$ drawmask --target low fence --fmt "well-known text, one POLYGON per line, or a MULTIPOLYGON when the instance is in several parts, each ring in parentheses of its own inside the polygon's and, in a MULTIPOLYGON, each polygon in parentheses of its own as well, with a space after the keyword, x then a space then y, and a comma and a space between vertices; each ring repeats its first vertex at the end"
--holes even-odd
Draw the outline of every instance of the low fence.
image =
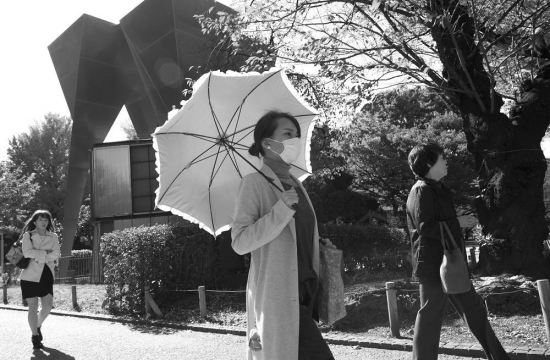
MULTIPOLYGON (((397 297, 397 291, 402 292, 419 292, 419 289, 396 289, 394 282, 386 282, 385 287, 390 331, 393 337, 401 338, 400 330, 397 297)), ((536 281, 545 327, 548 342, 550 343, 550 281, 546 279, 536 281)), ((203 319, 207 317, 207 311, 206 292, 229 293, 245 293, 245 290, 229 291, 231 290, 206 290, 205 286, 199 286, 197 290, 169 290, 167 291, 186 292, 197 292, 199 296, 199 303, 200 315, 203 319)), ((163 314, 154 301, 150 293, 150 289, 147 285, 143 294, 146 313, 148 316, 153 314, 162 319, 163 314)), ((71 291, 73 308, 78 309, 77 285, 71 285, 71 291)), ((7 294, 7 285, 3 283, 3 303, 8 305, 7 294)), ((504 292, 502 293, 493 293, 489 296, 507 295, 511 292, 504 292)), ((513 292, 526 291, 531 291, 531 289, 521 289, 513 292)), ((26 305, 24 299, 22 304, 26 305)))
MULTIPOLYGON (((88 256, 62 256, 56 261, 55 268, 55 278, 56 283, 64 283, 91 282, 92 270, 92 254, 88 256), (60 264, 65 261, 69 261, 67 276, 62 278, 57 275, 59 275, 58 270, 60 264)), ((11 264, 4 264, 4 271, 5 277, 4 282, 9 283, 18 279, 21 270, 18 268, 11 264)))
POLYGON ((56 268, 56 283, 66 283, 91 282, 92 270, 92 262, 93 257, 91 256, 81 256, 77 257, 73 256, 61 256, 58 260, 56 268), (69 262, 67 269, 68 269, 67 276, 62 278, 58 276, 57 270, 60 264, 64 262, 69 262))

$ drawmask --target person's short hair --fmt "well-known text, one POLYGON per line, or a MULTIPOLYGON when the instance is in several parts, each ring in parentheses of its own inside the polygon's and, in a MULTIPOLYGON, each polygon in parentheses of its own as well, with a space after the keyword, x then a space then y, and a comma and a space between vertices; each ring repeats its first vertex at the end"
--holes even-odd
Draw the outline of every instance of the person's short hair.
POLYGON ((423 177, 427 175, 430 169, 437 161, 440 155, 444 154, 444 149, 436 143, 431 142, 429 143, 416 145, 410 152, 408 156, 408 160, 409 166, 414 174, 420 177, 423 177))
POLYGON ((297 129, 297 133, 298 137, 301 137, 301 131, 300 126, 296 118, 290 114, 285 112, 273 111, 269 111, 260 118, 256 124, 254 131, 254 142, 249 148, 248 152, 253 156, 265 155, 261 142, 263 139, 271 137, 277 128, 278 124, 275 120, 279 118, 287 118, 293 122, 297 129))

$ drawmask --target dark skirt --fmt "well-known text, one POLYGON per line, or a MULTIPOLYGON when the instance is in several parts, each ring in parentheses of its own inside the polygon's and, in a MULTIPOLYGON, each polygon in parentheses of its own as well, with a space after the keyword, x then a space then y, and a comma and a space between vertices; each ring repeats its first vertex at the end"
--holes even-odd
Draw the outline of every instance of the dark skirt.
POLYGON ((46 263, 45 265, 39 282, 35 282, 23 280, 20 281, 23 299, 31 298, 36 297, 44 297, 50 294, 53 296, 53 286, 54 280, 53 275, 48 265, 46 263))

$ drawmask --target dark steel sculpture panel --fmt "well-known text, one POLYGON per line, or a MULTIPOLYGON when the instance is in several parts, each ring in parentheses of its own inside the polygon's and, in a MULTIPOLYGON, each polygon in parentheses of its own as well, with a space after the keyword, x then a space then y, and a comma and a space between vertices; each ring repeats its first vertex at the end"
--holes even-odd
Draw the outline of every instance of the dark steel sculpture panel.
MULTIPOLYGON (((214 5, 218 10, 233 11, 223 5, 207 0, 146 0, 122 18, 119 25, 84 14, 49 46, 50 54, 73 120, 73 124, 69 163, 67 191, 64 210, 62 255, 70 255, 76 229, 78 216, 90 167, 89 152, 94 144, 103 142, 123 106, 127 108, 131 120, 140 138, 149 138, 152 132, 166 121, 168 113, 174 105, 178 107, 182 99, 182 92, 187 86, 186 78, 196 78, 201 74, 188 71, 191 66, 200 64, 201 59, 197 52, 207 42, 197 21, 193 16, 203 13, 214 5)), ((65 276, 68 264, 60 263, 61 278, 65 276)))

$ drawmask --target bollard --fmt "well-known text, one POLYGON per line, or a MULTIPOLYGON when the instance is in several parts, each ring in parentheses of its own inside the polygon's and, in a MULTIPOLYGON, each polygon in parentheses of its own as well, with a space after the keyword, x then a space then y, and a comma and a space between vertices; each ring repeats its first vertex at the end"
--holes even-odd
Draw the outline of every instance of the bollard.
POLYGON ((73 308, 76 309, 78 308, 77 297, 77 292, 76 285, 73 285, 71 286, 72 290, 72 298, 73 308))
POLYGON ((475 248, 473 247, 471 248, 470 249, 470 264, 471 268, 475 268, 477 264, 477 262, 475 252, 475 248))
POLYGON ((7 293, 7 285, 5 284, 3 284, 3 302, 4 304, 8 304, 7 293))
POLYGON ((400 338, 399 322, 398 318, 397 301, 396 297, 395 282, 386 282, 386 289, 388 309, 389 320, 391 333, 393 337, 400 338))
POLYGON ((200 314, 201 318, 206 318, 206 301, 205 286, 199 286, 198 290, 199 292, 199 296, 200 314))
POLYGON ((547 340, 550 344, 550 284, 548 279, 544 279, 542 280, 537 280, 537 284, 539 295, 542 310, 546 331, 547 340))

